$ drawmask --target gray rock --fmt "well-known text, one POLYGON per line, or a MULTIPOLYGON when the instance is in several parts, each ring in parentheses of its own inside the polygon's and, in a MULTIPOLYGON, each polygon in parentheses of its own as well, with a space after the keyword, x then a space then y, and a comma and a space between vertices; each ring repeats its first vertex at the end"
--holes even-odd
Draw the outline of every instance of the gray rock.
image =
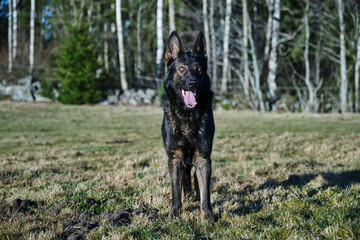
POLYGON ((146 88, 145 93, 147 96, 154 97, 156 94, 156 90, 152 89, 147 89, 146 88))
POLYGON ((35 101, 38 102, 52 102, 52 100, 48 98, 41 96, 37 91, 34 95, 35 97, 35 101))
POLYGON ((141 89, 138 90, 136 95, 140 98, 144 98, 146 95, 145 96, 145 91, 141 89))
POLYGON ((26 86, 16 85, 15 84, 14 89, 11 95, 11 98, 16 101, 25 101, 32 102, 33 100, 32 96, 30 95, 29 88, 26 86))
POLYGON ((22 85, 26 85, 28 86, 30 85, 32 80, 32 76, 30 75, 25 77, 17 80, 18 84, 22 85))
POLYGON ((151 104, 152 100, 153 99, 147 97, 143 99, 143 103, 146 104, 151 104))
POLYGON ((133 106, 136 106, 140 104, 141 103, 134 98, 130 98, 127 103, 128 103, 133 106))
POLYGON ((14 86, 6 86, 5 89, 4 95, 7 96, 11 96, 14 90, 14 86))

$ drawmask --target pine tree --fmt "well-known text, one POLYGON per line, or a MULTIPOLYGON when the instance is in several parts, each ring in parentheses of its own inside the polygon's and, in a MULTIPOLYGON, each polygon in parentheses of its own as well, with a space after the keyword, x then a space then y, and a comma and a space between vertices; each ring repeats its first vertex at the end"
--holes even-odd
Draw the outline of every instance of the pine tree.
POLYGON ((102 96, 102 91, 101 93, 100 88, 103 76, 96 76, 96 70, 100 68, 101 64, 97 60, 97 53, 89 32, 87 26, 81 25, 81 26, 69 27, 70 38, 65 40, 62 44, 57 61, 58 66, 60 70, 57 74, 57 79, 61 84, 61 89, 59 92, 59 101, 66 104, 79 104, 94 103, 100 100, 102 96))

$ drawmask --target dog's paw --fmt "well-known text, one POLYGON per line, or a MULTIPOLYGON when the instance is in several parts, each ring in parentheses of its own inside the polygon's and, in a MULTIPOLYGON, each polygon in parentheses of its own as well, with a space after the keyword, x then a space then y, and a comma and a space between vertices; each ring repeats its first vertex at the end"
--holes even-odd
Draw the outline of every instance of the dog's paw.
POLYGON ((178 208, 173 207, 169 216, 169 218, 176 218, 180 216, 181 212, 181 208, 180 207, 176 207, 178 208))
POLYGON ((202 210, 202 219, 205 220, 211 221, 213 222, 215 221, 215 217, 211 210, 202 210))

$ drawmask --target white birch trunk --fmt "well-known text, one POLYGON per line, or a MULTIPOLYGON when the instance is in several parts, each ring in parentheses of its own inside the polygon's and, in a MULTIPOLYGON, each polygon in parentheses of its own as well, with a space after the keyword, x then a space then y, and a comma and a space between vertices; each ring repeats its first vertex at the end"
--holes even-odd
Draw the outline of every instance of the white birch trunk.
POLYGON ((251 21, 248 14, 247 13, 249 35, 249 39, 251 50, 250 50, 252 58, 252 62, 255 80, 255 90, 257 98, 257 103, 260 108, 261 112, 265 111, 264 103, 263 102, 261 89, 260 82, 260 77, 258 61, 257 62, 256 48, 252 35, 252 28, 251 21))
POLYGON ((231 6, 231 0, 226 0, 226 11, 224 31, 223 51, 223 69, 222 73, 221 90, 222 93, 225 93, 227 89, 227 74, 229 66, 229 42, 230 26, 231 6))
POLYGON ((13 53, 12 59, 13 57, 13 62, 15 62, 17 47, 17 8, 16 10, 17 4, 17 0, 12 0, 13 6, 13 51, 12 55, 13 53))
MULTIPOLYGON (((247 12, 247 0, 242 0, 242 7, 243 23, 242 42, 243 59, 244 73, 243 71, 244 85, 244 91, 247 98, 247 99, 251 99, 249 97, 249 73, 248 54, 248 31, 247 12)), ((251 105, 253 104, 249 102, 250 106, 251 105)))
POLYGON ((137 67, 136 71, 137 75, 139 75, 141 74, 142 64, 141 47, 141 18, 142 6, 140 6, 138 7, 137 22, 137 33, 136 31, 137 39, 137 67))
POLYGON ((276 92, 277 86, 276 82, 277 68, 277 46, 279 30, 280 12, 280 0, 274 0, 273 12, 274 12, 273 16, 272 25, 272 30, 271 49, 269 57, 269 62, 268 67, 269 71, 267 80, 268 86, 268 92, 269 110, 276 110, 273 104, 276 100, 276 92))
POLYGON ((104 42, 104 64, 106 72, 109 72, 109 68, 108 51, 109 51, 108 42, 106 39, 104 42))
POLYGON ((8 72, 11 73, 12 71, 12 0, 8 0, 8 6, 9 10, 8 23, 8 57, 9 61, 8 66, 8 72))
MULTIPOLYGON (((104 64, 106 72, 109 72, 109 55, 108 57, 109 47, 108 40, 106 37, 104 40, 104 64)), ((109 23, 108 25, 108 23, 104 23, 104 33, 107 34, 108 30, 109 23)))
POLYGON ((355 112, 359 112, 359 77, 360 59, 360 25, 358 31, 357 48, 357 54, 355 68, 355 77, 354 81, 355 87, 355 112))
POLYGON ((175 26, 175 15, 174 4, 174 0, 169 0, 169 19, 170 33, 174 31, 175 31, 176 27, 175 26))
POLYGON ((310 73, 309 52, 309 41, 310 37, 309 18, 308 14, 309 10, 309 0, 306 0, 306 5, 304 17, 305 33, 305 48, 304 52, 305 70, 305 83, 308 89, 309 97, 308 102, 306 106, 306 112, 310 112, 314 111, 314 87, 310 80, 310 73))
POLYGON ((31 0, 31 5, 30 22, 30 45, 29 50, 30 48, 29 59, 29 64, 30 66, 29 71, 30 75, 33 75, 34 59, 34 46, 35 28, 34 20, 35 16, 35 0, 31 0))
POLYGON ((161 63, 163 55, 163 46, 164 48, 163 41, 163 0, 157 0, 157 22, 156 20, 157 26, 157 42, 156 61, 156 86, 158 89, 159 85, 161 76, 161 63))
POLYGON ((343 113, 347 112, 347 90, 348 82, 346 74, 346 57, 345 36, 345 27, 343 19, 343 15, 344 7, 342 0, 337 0, 338 6, 339 23, 340 27, 340 69, 341 77, 340 96, 340 100, 341 112, 343 113))
POLYGON ((116 0, 116 21, 117 27, 118 47, 119 54, 120 72, 120 76, 121 86, 122 90, 126 90, 128 89, 128 85, 126 80, 125 67, 124 53, 123 40, 123 31, 122 27, 121 10, 121 0, 116 0))
POLYGON ((214 0, 210 0, 210 14, 209 18, 211 37, 211 48, 212 74, 212 81, 213 89, 217 90, 217 69, 216 50, 216 39, 214 21, 214 0))
POLYGON ((320 79, 320 62, 321 58, 320 53, 322 37, 319 38, 321 39, 318 39, 315 55, 315 75, 314 94, 314 112, 317 112, 319 108, 319 102, 317 96, 317 92, 321 87, 322 83, 322 79, 320 79))
POLYGON ((89 27, 88 31, 91 32, 92 30, 91 18, 94 5, 92 0, 90 0, 90 5, 87 10, 87 16, 88 26, 89 24, 88 29, 89 27))
MULTIPOLYGON (((203 13, 204 31, 205 37, 207 42, 209 43, 210 38, 209 35, 209 30, 208 13, 208 9, 207 0, 203 0, 203 13)), ((206 44, 206 52, 208 59, 211 59, 210 44, 206 44)), ((208 61, 208 69, 211 69, 211 63, 212 62, 208 61)))

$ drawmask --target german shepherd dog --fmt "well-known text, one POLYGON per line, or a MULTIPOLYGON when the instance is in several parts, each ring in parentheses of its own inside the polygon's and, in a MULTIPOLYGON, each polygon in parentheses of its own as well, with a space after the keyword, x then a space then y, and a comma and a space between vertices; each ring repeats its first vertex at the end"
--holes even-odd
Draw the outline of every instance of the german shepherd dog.
POLYGON ((173 31, 168 40, 165 52, 165 56, 167 64, 167 73, 164 85, 163 103, 164 113, 162 125, 162 134, 163 142, 168 158, 168 166, 171 179, 172 191, 172 207, 171 216, 177 216, 181 213, 182 201, 191 191, 191 168, 195 166, 194 182, 196 194, 196 200, 200 200, 202 219, 214 220, 210 202, 211 154, 215 128, 212 109, 212 103, 213 93, 211 90, 211 83, 207 73, 206 41, 203 32, 199 33, 196 41, 191 51, 186 52, 177 33, 173 31))

